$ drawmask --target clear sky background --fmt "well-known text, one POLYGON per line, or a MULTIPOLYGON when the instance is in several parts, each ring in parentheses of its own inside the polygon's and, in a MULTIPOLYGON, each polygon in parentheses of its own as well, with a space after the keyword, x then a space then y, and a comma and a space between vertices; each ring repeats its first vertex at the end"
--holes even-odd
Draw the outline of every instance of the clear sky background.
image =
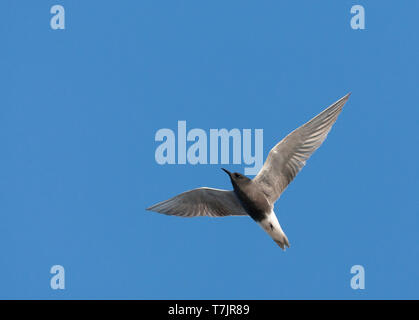
MULTIPOLYGON (((94 299, 325 299, 419 298, 418 135, 419 1, 216 1, 0 1, 0 149, 0 298, 94 299), (230 182, 218 165, 158 165, 155 160, 155 132, 161 128, 177 129, 177 120, 186 120, 188 128, 264 129, 264 157, 278 140, 348 92, 353 93, 325 143, 311 158, 274 208, 292 246, 285 253, 248 217, 182 219, 145 211, 146 207, 189 189, 202 186, 230 189, 230 182), (66 12, 65 30, 50 29, 50 7, 55 4, 64 5, 66 12), (61 264, 66 272, 65 290, 50 289, 50 266, 61 264), (352 30, 350 9, 353 4, 365 5, 366 30, 352 30), (350 268, 357 263, 365 267, 365 290, 352 290, 350 268)), ((231 170, 243 172, 244 165, 222 165, 231 170)))

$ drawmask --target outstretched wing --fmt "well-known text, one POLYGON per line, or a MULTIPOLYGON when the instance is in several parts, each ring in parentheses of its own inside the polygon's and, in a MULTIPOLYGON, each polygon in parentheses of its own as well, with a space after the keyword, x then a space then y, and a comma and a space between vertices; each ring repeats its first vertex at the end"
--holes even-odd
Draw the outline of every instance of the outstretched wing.
POLYGON ((148 210, 170 215, 185 217, 205 216, 216 217, 222 217, 232 215, 239 216, 247 214, 233 191, 222 190, 203 187, 203 188, 194 189, 180 194, 172 198, 147 208, 148 210))
POLYGON ((276 201, 289 184, 295 177, 305 164, 307 160, 322 143, 326 138, 331 128, 335 122, 350 94, 347 94, 308 122, 292 132, 277 144, 270 152, 262 168, 258 174, 253 180, 261 186, 264 193, 272 204, 276 201))

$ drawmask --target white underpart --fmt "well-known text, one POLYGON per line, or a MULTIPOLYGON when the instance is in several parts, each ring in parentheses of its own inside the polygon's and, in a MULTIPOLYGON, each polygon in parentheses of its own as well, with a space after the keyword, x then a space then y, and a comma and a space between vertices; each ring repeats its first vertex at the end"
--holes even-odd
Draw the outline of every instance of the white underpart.
POLYGON ((274 211, 271 211, 265 219, 257 223, 273 238, 273 240, 284 250, 285 250, 285 246, 289 247, 289 243, 287 237, 283 231, 281 227, 274 211))

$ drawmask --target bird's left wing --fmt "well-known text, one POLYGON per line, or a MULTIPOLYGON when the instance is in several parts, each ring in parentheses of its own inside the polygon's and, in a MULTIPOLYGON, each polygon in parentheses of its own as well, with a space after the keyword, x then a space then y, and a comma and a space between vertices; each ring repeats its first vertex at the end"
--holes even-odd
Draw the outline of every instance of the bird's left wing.
POLYGON ((276 201, 288 185, 295 177, 305 164, 307 160, 322 143, 326 138, 342 109, 351 94, 347 94, 308 122, 292 132, 277 144, 270 152, 261 170, 253 180, 260 185, 264 193, 272 204, 276 201))
POLYGON ((184 192, 172 198, 159 203, 147 208, 148 210, 170 215, 185 217, 205 216, 216 217, 222 217, 232 215, 236 216, 247 215, 247 214, 233 191, 223 190, 203 187, 184 192))

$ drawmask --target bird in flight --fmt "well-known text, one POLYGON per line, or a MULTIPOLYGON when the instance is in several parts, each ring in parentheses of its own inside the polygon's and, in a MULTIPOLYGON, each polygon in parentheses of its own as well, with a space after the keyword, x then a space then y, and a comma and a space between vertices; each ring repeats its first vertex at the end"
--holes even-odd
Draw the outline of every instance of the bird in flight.
POLYGON ((174 197, 151 206, 147 210, 165 214, 183 217, 207 216, 214 217, 237 216, 249 216, 262 227, 283 250, 290 245, 287 237, 281 227, 274 211, 274 204, 289 184, 303 167, 308 159, 319 147, 323 143, 349 97, 349 93, 306 123, 289 134, 275 146, 271 150, 262 168, 253 180, 239 173, 234 173, 222 168, 229 176, 233 187, 233 191, 203 187, 184 192, 174 197))

